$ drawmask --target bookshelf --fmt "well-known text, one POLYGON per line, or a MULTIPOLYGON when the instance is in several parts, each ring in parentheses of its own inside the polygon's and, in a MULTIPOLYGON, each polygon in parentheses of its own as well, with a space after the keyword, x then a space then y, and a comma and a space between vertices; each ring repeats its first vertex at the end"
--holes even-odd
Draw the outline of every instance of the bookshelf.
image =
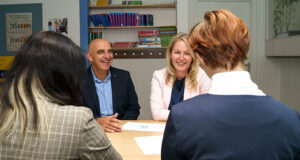
POLYGON ((128 9, 133 8, 131 9, 142 8, 176 8, 176 4, 145 4, 143 5, 115 5, 99 6, 89 6, 89 9, 128 9))
POLYGON ((176 27, 176 25, 171 25, 169 26, 121 26, 117 27, 113 26, 109 27, 89 27, 89 29, 132 29, 147 28, 161 28, 172 27, 176 27))
POLYGON ((114 58, 123 59, 132 59, 147 58, 151 58, 149 59, 156 58, 165 58, 165 54, 167 49, 167 47, 144 47, 146 48, 139 47, 140 48, 136 47, 132 48, 112 48, 113 54, 114 54, 114 58))
MULTIPOLYGON (((96 6, 88 6, 89 11, 89 15, 92 14, 106 13, 123 12, 136 12, 142 14, 153 14, 153 26, 111 26, 107 27, 99 26, 95 26, 90 23, 88 28, 90 32, 103 32, 103 37, 101 38, 108 40, 109 42, 126 41, 138 41, 138 31, 145 29, 158 29, 172 27, 177 28, 176 19, 176 4, 155 4, 133 5, 118 5, 96 6)), ((141 47, 119 48, 112 48, 115 59, 137 59, 141 58, 144 59, 151 58, 149 59, 158 58, 165 58, 167 47, 141 47)))

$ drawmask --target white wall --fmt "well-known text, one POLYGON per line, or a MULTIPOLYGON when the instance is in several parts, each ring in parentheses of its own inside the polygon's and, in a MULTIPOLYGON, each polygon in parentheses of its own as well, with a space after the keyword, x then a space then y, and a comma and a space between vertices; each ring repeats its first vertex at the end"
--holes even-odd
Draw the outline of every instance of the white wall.
POLYGON ((256 61, 256 68, 254 72, 252 73, 256 75, 256 79, 255 81, 258 85, 265 93, 270 95, 279 100, 280 100, 280 90, 281 68, 281 64, 280 60, 271 58, 267 58, 265 55, 265 37, 266 33, 265 26, 266 22, 265 5, 265 1, 263 0, 255 0, 256 14, 256 25, 257 23, 256 30, 256 40, 251 42, 252 43, 256 43, 257 47, 256 52, 256 57, 257 58, 252 61, 256 61))
POLYGON ((113 62, 112 66, 130 71, 131 76, 137 93, 140 106, 141 106, 140 115, 138 119, 143 120, 152 120, 151 112, 150 107, 150 91, 152 75, 155 70, 162 68, 166 66, 166 60, 164 59, 114 59, 113 62))
POLYGON ((42 3, 43 17, 43 30, 48 30, 48 20, 54 18, 67 18, 68 20, 68 37, 72 39, 77 45, 80 45, 80 19, 79 4, 79 0, 21 0, 23 1, 17 0, 0 0, 0 5, 13 4, 19 4, 38 3, 42 3))
POLYGON ((281 101, 286 104, 298 110, 299 113, 300 111, 300 93, 299 95, 300 89, 300 58, 296 58, 298 59, 281 59, 282 63, 282 67, 281 84, 281 101))

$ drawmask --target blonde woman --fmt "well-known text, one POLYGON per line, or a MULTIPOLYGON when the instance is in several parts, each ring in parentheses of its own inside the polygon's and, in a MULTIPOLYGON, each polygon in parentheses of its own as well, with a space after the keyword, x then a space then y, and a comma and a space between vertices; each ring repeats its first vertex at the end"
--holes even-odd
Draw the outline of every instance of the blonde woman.
POLYGON ((85 61, 84 54, 78 46, 68 38, 55 32, 48 31, 46 32, 37 32, 29 37, 22 48, 17 52, 11 68, 8 72, 2 90, 0 102, 0 159, 122 159, 120 155, 111 144, 102 128, 93 118, 91 110, 85 107, 81 107, 81 94, 84 82, 85 68, 85 61))
POLYGON ((206 74, 199 66, 199 62, 188 41, 188 35, 183 33, 179 33, 173 37, 170 43, 166 53, 167 67, 154 72, 151 84, 151 93, 150 102, 153 120, 167 120, 169 114, 172 106, 182 101, 201 94, 208 92, 210 85, 210 80, 206 74))

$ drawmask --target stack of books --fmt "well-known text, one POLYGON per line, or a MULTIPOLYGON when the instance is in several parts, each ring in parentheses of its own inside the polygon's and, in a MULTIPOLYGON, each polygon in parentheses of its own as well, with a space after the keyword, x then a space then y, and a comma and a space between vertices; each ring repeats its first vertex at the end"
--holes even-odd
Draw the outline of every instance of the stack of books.
POLYGON ((177 34, 177 30, 176 27, 165 27, 163 28, 159 28, 159 34, 161 39, 162 47, 167 47, 169 45, 170 41, 174 35, 175 36, 177 34))
POLYGON ((112 45, 113 48, 131 48, 135 46, 137 42, 114 42, 112 45))
POLYGON ((88 38, 88 42, 89 44, 92 40, 97 39, 102 39, 102 32, 89 32, 88 38))
POLYGON ((150 30, 139 30, 138 33, 139 41, 136 46, 137 47, 162 47, 160 35, 159 37, 159 30, 157 29, 152 29, 150 30))

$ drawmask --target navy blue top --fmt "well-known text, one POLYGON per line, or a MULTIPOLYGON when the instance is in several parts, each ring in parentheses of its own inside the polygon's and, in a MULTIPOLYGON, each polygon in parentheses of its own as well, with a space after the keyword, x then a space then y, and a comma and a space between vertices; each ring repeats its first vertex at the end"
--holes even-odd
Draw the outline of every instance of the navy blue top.
POLYGON ((176 80, 173 86, 172 90, 171 97, 168 109, 171 110, 172 106, 182 101, 183 101, 184 92, 185 84, 185 78, 184 78, 180 80, 176 80))
POLYGON ((187 100, 173 106, 166 124, 162 146, 162 153, 161 151, 162 160, 181 160, 185 159, 192 160, 286 160, 300 160, 300 116, 296 111, 269 96, 239 95, 220 95, 204 94, 187 100))

